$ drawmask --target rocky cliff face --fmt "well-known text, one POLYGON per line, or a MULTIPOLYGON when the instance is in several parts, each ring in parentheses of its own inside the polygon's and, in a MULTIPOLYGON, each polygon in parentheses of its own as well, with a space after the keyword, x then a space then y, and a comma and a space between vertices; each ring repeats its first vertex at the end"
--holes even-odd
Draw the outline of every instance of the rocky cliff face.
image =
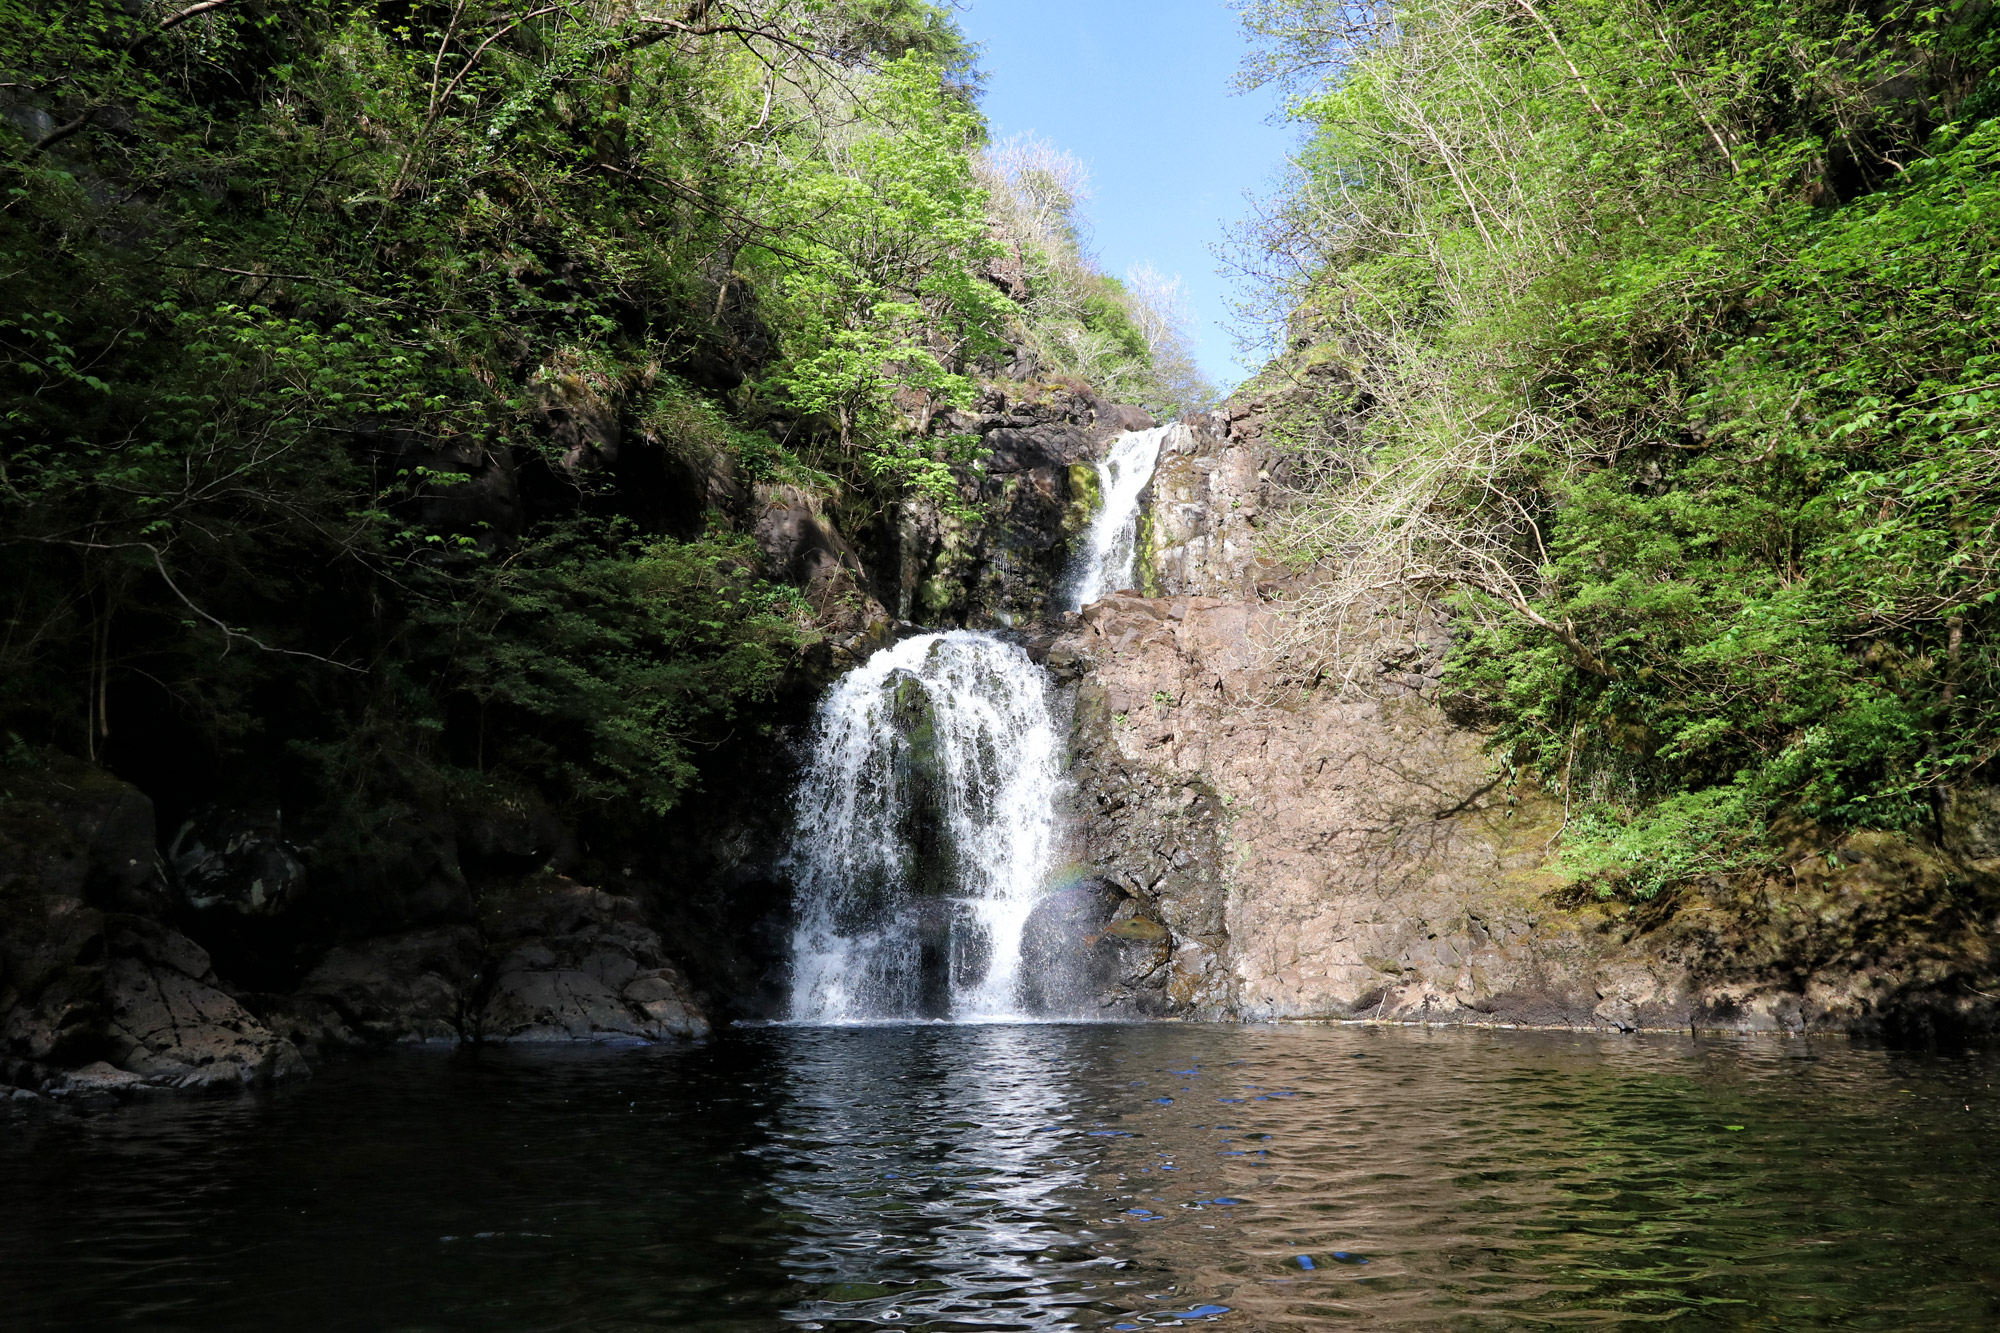
POLYGON ((1352 670, 1343 680, 1288 681, 1270 671, 1285 569, 1259 557, 1258 526, 1283 496, 1284 457, 1266 444, 1264 404, 1247 402, 1203 420, 1161 464, 1152 487, 1144 593, 1114 595, 1083 611, 1047 647, 1049 663, 1072 697, 1077 856, 1118 901, 1098 913, 1159 923, 1162 939, 1098 987, 1104 1010, 1199 1017, 1369 1019, 1595 1028, 1875 1031, 1995 1027, 1993 934, 2000 924, 1999 805, 1976 792, 1953 798, 1935 840, 1876 833, 1832 838, 1800 828, 1797 861, 1780 875, 1698 887, 1675 900, 1629 907, 1576 895, 1551 863, 1566 812, 1530 781, 1509 781, 1476 732, 1458 724, 1437 705, 1447 627, 1386 617, 1362 630, 1352 670))
POLYGON ((1105 402, 1076 387, 1002 381, 990 386, 974 412, 950 414, 933 428, 976 440, 982 463, 961 470, 961 494, 979 518, 960 517, 931 502, 908 503, 878 538, 877 580, 882 600, 902 623, 1002 630, 1036 626, 1058 606, 1072 539, 1086 526, 1095 506, 1095 474, 1089 465, 1122 432, 1152 428, 1154 420, 1138 408, 1105 402))
POLYGON ((0 1078, 32 1095, 91 1102, 157 1092, 222 1091, 307 1077, 309 1060, 334 1050, 383 1044, 469 1041, 660 1039, 701 1035, 709 1029, 703 1006, 636 899, 593 890, 550 872, 476 886, 464 884, 430 924, 333 945, 286 994, 260 992, 219 974, 212 955, 186 932, 215 933, 206 913, 283 913, 253 870, 295 866, 295 857, 273 840, 252 848, 250 834, 232 840, 242 883, 208 855, 180 874, 160 852, 151 801, 136 789, 84 764, 58 764, 32 777, 12 776, 0 813, 0 1078))
POLYGON ((1172 972, 1163 981, 1176 1013, 1247 1018, 1403 1018, 1569 1026, 1686 1026, 1680 970, 1626 955, 1589 914, 1551 906, 1546 895, 1558 882, 1544 865, 1562 810, 1506 791, 1473 734, 1451 724, 1417 688, 1286 690, 1266 674, 1258 641, 1270 633, 1273 613, 1259 606, 1207 597, 1151 598, 1123 595, 1092 605, 1050 653, 1076 680, 1075 733, 1078 818, 1086 862, 1154 912, 1173 931, 1172 972))

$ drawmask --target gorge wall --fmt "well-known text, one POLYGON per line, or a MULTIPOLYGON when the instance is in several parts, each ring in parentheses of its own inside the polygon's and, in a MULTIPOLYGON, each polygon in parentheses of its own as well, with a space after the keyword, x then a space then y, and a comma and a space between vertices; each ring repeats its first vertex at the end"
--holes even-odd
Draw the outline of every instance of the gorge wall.
POLYGON ((384 831, 401 849, 387 873, 359 885, 326 874, 275 825, 223 811, 165 830, 148 795, 80 762, 9 780, 0 810, 0 1044, 19 1095, 103 1099, 153 1089, 216 1089, 296 1077, 332 1051, 406 1042, 661 1040, 697 1036, 729 1018, 782 1014, 791 916, 781 851, 802 733, 824 683, 919 626, 981 628, 1015 636, 1052 674, 1068 725, 1072 882, 1037 910, 1026 935, 1052 968, 1069 968, 1105 1017, 1394 1020, 1583 1028, 1889 1032, 1992 1027, 2000 873, 2000 798, 1972 791, 1947 802, 1937 838, 1800 833, 1798 863, 1756 882, 1707 885, 1650 905, 1600 901, 1567 887, 1553 854, 1567 812, 1534 781, 1515 779, 1438 700, 1450 626, 1384 614, 1369 629, 1345 678, 1292 679, 1272 663, 1287 570, 1260 553, 1260 525, 1285 499, 1284 456, 1265 442, 1262 403, 1195 418, 1159 462, 1142 528, 1138 588, 1113 593, 1077 613, 1057 609, 1069 548, 1094 511, 1092 458, 1150 417, 1069 386, 997 380, 974 411, 934 425, 981 438, 986 460, 958 475, 974 521, 928 503, 849 521, 795 486, 755 486, 742 499, 770 575, 798 585, 830 631, 783 696, 777 743, 740 746, 714 757, 702 792, 642 845, 579 850, 574 830, 532 803, 466 814, 414 811, 384 831))
MULTIPOLYGON (((385 811, 367 859, 292 839, 280 810, 191 800, 179 786, 150 791, 77 760, 0 773, 0 1081, 22 1093, 91 1101, 161 1090, 213 1090, 305 1076, 312 1062, 337 1051, 403 1043, 662 1040, 700 1035, 725 1018, 782 1014, 788 986, 789 883, 778 865, 788 828, 787 802, 813 706, 827 682, 919 625, 1001 629, 1042 623, 1065 573, 1068 544, 1091 516, 1090 460, 1120 433, 1154 424, 1146 414, 1063 382, 995 379, 972 411, 937 417, 928 429, 978 437, 980 461, 956 470, 964 514, 937 502, 911 501, 884 513, 844 514, 826 493, 683 466, 635 484, 640 501, 723 515, 755 538, 764 576, 799 588, 823 634, 772 701, 770 735, 711 752, 700 789, 640 838, 595 840, 528 792, 476 806, 385 811)), ((621 405, 577 396, 553 410, 581 457, 619 456, 621 405)), ((519 507, 520 481, 503 459, 471 475, 442 501, 505 515, 519 507)))
POLYGON ((1935 836, 1796 830, 1793 862, 1762 877, 1695 885, 1663 901, 1626 905, 1571 887, 1554 860, 1567 810, 1534 779, 1514 774, 1438 702, 1450 627, 1385 612, 1356 634, 1345 678, 1289 679, 1272 664, 1289 571, 1261 556, 1257 529, 1284 497, 1284 455, 1264 441, 1269 403, 1248 401, 1200 420, 1154 478, 1143 589, 1111 596, 1077 614, 1048 646, 1048 661, 1073 698, 1078 858, 1127 896, 1123 911, 1161 924, 1159 945, 1105 992, 1109 1009, 1247 1019, 1373 1019, 1586 1028, 1895 1033, 1983 1030, 1995 1025, 1993 932, 2000 929, 1995 799, 1981 789, 1948 798, 1935 836))

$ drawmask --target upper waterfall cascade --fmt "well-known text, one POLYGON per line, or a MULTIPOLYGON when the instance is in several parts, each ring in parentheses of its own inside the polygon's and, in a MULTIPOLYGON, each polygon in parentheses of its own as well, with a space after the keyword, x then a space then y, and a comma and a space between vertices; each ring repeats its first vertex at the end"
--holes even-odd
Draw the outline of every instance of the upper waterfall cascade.
POLYGON ((812 757, 799 786, 795 830, 789 856, 798 895, 791 1016, 795 1021, 834 1022, 906 1018, 993 1019, 1018 1014, 1023 929, 1057 857, 1059 747, 1043 673, 1019 647, 977 632, 954 631, 914 637, 881 651, 836 683, 820 706, 812 757))
POLYGON ((1073 565, 1070 580, 1070 609, 1080 609, 1109 593, 1133 586, 1138 548, 1138 529, 1142 496, 1151 481, 1163 447, 1188 429, 1177 422, 1151 429, 1126 433, 1115 439, 1103 459, 1095 463, 1103 504, 1091 523, 1073 565))

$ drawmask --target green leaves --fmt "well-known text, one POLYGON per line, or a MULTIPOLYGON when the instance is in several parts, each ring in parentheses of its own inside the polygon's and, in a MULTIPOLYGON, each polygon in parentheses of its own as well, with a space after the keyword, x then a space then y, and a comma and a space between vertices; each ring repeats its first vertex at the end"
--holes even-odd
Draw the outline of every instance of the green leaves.
POLYGON ((197 752, 253 789, 284 772, 289 808, 434 807, 468 782, 538 783, 576 819, 644 821, 682 799, 709 748, 741 726, 814 632, 796 596, 760 583, 732 526, 755 512, 762 483, 883 502, 917 490, 956 503, 962 441, 915 436, 911 424, 969 397, 968 365, 1006 324, 1006 302, 980 272, 993 247, 968 156, 984 129, 969 101, 967 47, 943 10, 912 0, 826 0, 737 8, 739 32, 612 6, 475 3, 422 9, 369 3, 213 10, 133 47, 159 15, 100 0, 60 9, 0 0, 0 55, 17 115, 0 126, 0 545, 0 724, 41 743, 166 767, 143 747, 197 752), (37 150, 39 136, 89 110, 85 128, 37 150))
POLYGON ((981 265, 998 251, 984 221, 984 195, 974 180, 968 154, 984 132, 976 117, 945 88, 936 65, 912 52, 868 79, 858 95, 867 117, 836 142, 801 157, 770 204, 792 239, 784 254, 769 252, 762 263, 786 333, 784 354, 760 383, 765 392, 792 412, 826 423, 844 449, 855 451, 864 474, 895 491, 912 488, 955 504, 957 497, 942 460, 910 445, 897 396, 915 394, 933 409, 969 406, 973 387, 963 368, 973 357, 997 349, 1008 318, 1004 298, 980 276, 981 265))
MULTIPOLYGON (((1935 121, 1991 73, 1994 48, 1972 6, 1719 5, 1557 0, 1526 10, 1466 0, 1399 4, 1393 25, 1349 30, 1293 106, 1311 133, 1296 194, 1280 203, 1266 253, 1312 258, 1280 284, 1286 336, 1337 348, 1353 379, 1306 393, 1294 432, 1328 484, 1292 521, 1299 548, 1335 566, 1323 588, 1387 588, 1457 607, 1468 627, 1447 678, 1498 727, 1496 744, 1583 810, 1565 838, 1575 872, 1638 896, 1758 864, 1764 824, 1786 814, 1846 827, 1905 828, 1928 820, 1937 787, 1966 779, 2000 750, 2000 426, 2000 122, 1935 121)), ((1294 60, 1329 7, 1285 1, 1253 9, 1294 60)), ((1308 596, 1300 619, 1337 617, 1308 596)))
POLYGON ((528 779, 568 807, 658 815, 668 813, 697 781, 700 747, 739 728, 755 731, 748 708, 768 698, 805 635, 796 594, 752 578, 756 551, 746 539, 682 542, 640 539, 623 525, 574 521, 560 526, 519 553, 478 595, 432 613, 435 641, 464 645, 449 665, 418 656, 402 670, 441 669, 476 705, 480 728, 491 739, 479 762, 528 779))

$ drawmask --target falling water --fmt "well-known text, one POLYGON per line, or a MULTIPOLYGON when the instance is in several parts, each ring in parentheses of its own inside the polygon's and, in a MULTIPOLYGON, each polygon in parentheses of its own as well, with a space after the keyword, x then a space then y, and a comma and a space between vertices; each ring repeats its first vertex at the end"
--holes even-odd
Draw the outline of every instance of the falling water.
POLYGON ((1125 433, 1114 440, 1105 457, 1096 464, 1103 506, 1093 519, 1073 565, 1070 580, 1070 609, 1079 609, 1112 592, 1133 586, 1141 495, 1152 478, 1163 444, 1183 427, 1171 424, 1144 431, 1125 433))
POLYGON ((1056 857, 1058 748, 1042 673, 1021 648, 981 634, 955 631, 916 637, 881 651, 836 684, 820 707, 812 760, 799 786, 795 832, 789 856, 798 894, 791 1015, 795 1021, 834 1022, 910 1017, 980 1019, 1016 1013, 1022 931, 1056 857))

